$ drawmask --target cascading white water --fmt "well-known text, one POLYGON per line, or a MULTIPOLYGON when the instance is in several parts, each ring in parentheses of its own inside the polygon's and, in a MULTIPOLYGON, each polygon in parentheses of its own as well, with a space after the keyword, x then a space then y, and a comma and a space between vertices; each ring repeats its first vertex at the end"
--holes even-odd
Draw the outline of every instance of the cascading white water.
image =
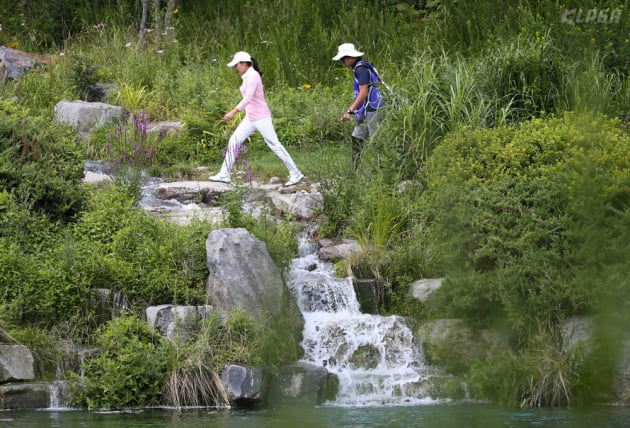
POLYGON ((53 381, 48 384, 49 386, 49 401, 50 399, 49 409, 53 410, 68 409, 65 402, 65 397, 69 396, 69 388, 65 381, 53 381))
POLYGON ((305 238, 300 238, 300 257, 293 260, 288 282, 305 319, 302 345, 305 351, 304 360, 324 367, 339 377, 339 392, 333 405, 356 406, 423 404, 435 402, 423 392, 423 383, 432 371, 425 363, 419 348, 413 341, 412 332, 402 317, 362 314, 354 290, 351 278, 339 278, 335 276, 332 264, 320 261, 317 255, 316 246, 305 238))

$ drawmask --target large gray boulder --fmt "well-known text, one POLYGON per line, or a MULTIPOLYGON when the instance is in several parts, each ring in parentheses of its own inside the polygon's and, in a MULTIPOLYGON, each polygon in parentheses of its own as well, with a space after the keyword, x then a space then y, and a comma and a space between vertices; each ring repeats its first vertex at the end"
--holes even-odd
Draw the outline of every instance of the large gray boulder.
POLYGON ((50 62, 51 57, 46 55, 39 55, 21 51, 4 46, 0 46, 0 81, 4 83, 9 80, 18 79, 21 75, 29 70, 37 64, 44 64, 50 62))
POLYGON ((227 366, 221 374, 221 379, 229 398, 230 402, 240 407, 253 406, 261 405, 265 397, 265 393, 268 376, 263 368, 250 368, 233 364, 227 366))
POLYGON ((281 367, 273 374, 271 381, 269 399, 273 405, 303 405, 312 406, 324 403, 326 401, 334 401, 337 394, 339 381, 337 376, 328 372, 326 368, 302 361, 300 361, 289 365, 281 367))
POLYGON ((322 194, 317 191, 308 191, 303 189, 298 191, 287 192, 284 188, 280 191, 268 193, 269 199, 274 207, 284 213, 292 216, 299 220, 309 220, 314 217, 317 212, 322 208, 324 199, 322 194))
POLYGON ((206 240, 207 264, 209 274, 207 282, 207 298, 216 308, 226 313, 239 308, 259 322, 264 323, 286 317, 295 329, 302 331, 304 320, 291 293, 286 284, 280 271, 270 256, 265 243, 260 240, 243 228, 227 228, 212 231, 206 240))
POLYGON ((147 307, 146 311, 147 321, 150 327, 172 340, 180 339, 185 342, 195 333, 200 330, 202 321, 208 319, 212 313, 213 307, 208 305, 198 306, 179 306, 168 304, 163 305, 147 307))
POLYGON ((319 242, 320 247, 318 251, 319 258, 322 260, 334 263, 338 261, 346 259, 350 257, 355 253, 359 253, 362 249, 358 241, 351 239, 343 239, 341 242, 326 238, 321 238, 319 242))
POLYGON ((0 385, 0 409, 5 410, 50 408, 50 384, 46 382, 40 383, 27 383, 4 385, 0 385))
POLYGON ((80 138, 85 138, 97 129, 109 124, 125 124, 128 117, 128 112, 122 107, 99 102, 89 102, 78 100, 71 101, 63 100, 55 105, 53 112, 53 119, 54 123, 67 125, 77 130, 80 138))
POLYGON ((0 383, 6 382, 17 381, 31 380, 35 379, 34 360, 32 353, 27 346, 17 345, 0 345, 0 383))

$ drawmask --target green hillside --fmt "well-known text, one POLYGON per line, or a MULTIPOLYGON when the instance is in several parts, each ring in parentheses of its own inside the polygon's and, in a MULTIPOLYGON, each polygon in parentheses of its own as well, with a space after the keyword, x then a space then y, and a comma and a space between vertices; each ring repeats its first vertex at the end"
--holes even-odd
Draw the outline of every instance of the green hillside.
MULTIPOLYGON (((382 278, 386 283, 381 313, 404 315, 419 322, 432 318, 463 318, 472 326, 502 329, 509 338, 511 351, 463 370, 475 397, 516 405, 562 406, 606 401, 610 395, 630 302, 630 209, 630 80, 630 13, 625 1, 431 0, 264 0, 161 1, 159 11, 151 0, 145 32, 142 28, 142 2, 127 0, 16 1, 15 11, 0 18, 0 46, 51 56, 50 62, 0 86, 0 310, 0 326, 27 345, 40 350, 44 366, 54 360, 46 341, 56 337, 91 345, 108 327, 99 327, 91 303, 93 288, 112 288, 127 295, 139 317, 146 305, 162 301, 196 305, 205 299, 205 239, 212 226, 202 223, 184 227, 166 226, 137 209, 139 166, 164 179, 199 179, 198 165, 217 170, 232 126, 221 119, 240 99, 238 74, 226 66, 235 51, 246 50, 258 59, 278 136, 311 181, 320 181, 325 199, 319 234, 323 237, 358 239, 364 251, 337 267, 359 278, 382 278), (86 189, 81 183, 84 160, 120 161, 133 143, 116 137, 116 129, 104 128, 88 142, 77 143, 69 130, 51 124, 52 108, 61 100, 82 99, 93 83, 115 84, 107 100, 151 121, 183 121, 186 130, 183 136, 156 141, 153 155, 128 165, 128 173, 107 190, 86 189), (389 86, 387 119, 365 149, 359 170, 350 169, 350 125, 338 120, 352 101, 352 73, 331 59, 342 42, 352 42, 374 63, 389 86), (564 352, 560 340, 561 323, 573 316, 593 316, 600 331, 593 353, 564 352), (427 306, 407 299, 409 286, 415 279, 445 277, 444 284, 427 306)), ((296 249, 286 239, 292 230, 286 224, 269 234, 268 226, 233 213, 234 224, 247 227, 266 241, 277 263, 284 267, 296 249)), ((249 143, 249 171, 261 180, 284 173, 281 165, 257 135, 249 143)), ((252 361, 279 364, 296 357, 291 354, 262 356, 266 344, 252 344, 252 361)), ((131 335, 131 320, 111 327, 108 334, 131 335)))

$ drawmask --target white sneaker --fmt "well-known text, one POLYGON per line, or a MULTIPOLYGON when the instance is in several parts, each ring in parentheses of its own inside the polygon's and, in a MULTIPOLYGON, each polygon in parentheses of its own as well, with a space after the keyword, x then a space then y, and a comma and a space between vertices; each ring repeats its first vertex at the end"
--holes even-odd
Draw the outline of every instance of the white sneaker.
POLYGON ((210 181, 227 183, 231 183, 231 180, 229 176, 223 175, 219 173, 218 174, 210 176, 209 179, 210 181))
POLYGON ((298 174, 289 176, 289 180, 283 185, 288 186, 292 186, 298 183, 304 178, 304 174, 303 174, 300 172, 298 172, 298 174))

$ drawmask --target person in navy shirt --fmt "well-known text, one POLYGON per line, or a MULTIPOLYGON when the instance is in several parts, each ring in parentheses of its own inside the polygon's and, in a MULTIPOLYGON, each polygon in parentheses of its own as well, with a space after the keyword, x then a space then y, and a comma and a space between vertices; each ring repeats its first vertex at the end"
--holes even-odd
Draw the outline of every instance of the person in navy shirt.
POLYGON ((375 133, 377 127, 384 118, 384 103, 378 86, 381 81, 376 68, 368 61, 362 59, 363 53, 358 51, 352 43, 339 44, 337 55, 333 57, 333 61, 339 60, 347 67, 353 69, 353 85, 354 99, 348 110, 341 116, 341 121, 355 120, 356 125, 352 133, 352 156, 353 168, 357 168, 363 146, 366 140, 375 133))

